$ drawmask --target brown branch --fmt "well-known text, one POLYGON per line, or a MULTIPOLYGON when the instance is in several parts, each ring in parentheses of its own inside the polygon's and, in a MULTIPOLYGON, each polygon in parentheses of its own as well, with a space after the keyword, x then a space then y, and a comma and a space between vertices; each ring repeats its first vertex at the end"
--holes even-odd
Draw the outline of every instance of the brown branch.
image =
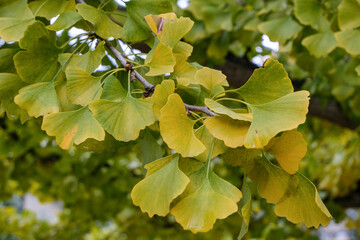
MULTIPOLYGON (((104 40, 107 47, 120 62, 123 66, 126 66, 128 62, 121 52, 119 51, 107 40, 101 39, 104 40)), ((132 72, 135 76, 145 88, 145 93, 148 94, 153 92, 155 88, 155 86, 150 83, 141 75, 135 70, 131 70, 132 72)), ((187 111, 191 111, 200 112, 204 113, 210 116, 217 116, 217 114, 211 111, 208 107, 204 106, 198 106, 186 104, 184 104, 187 111)))

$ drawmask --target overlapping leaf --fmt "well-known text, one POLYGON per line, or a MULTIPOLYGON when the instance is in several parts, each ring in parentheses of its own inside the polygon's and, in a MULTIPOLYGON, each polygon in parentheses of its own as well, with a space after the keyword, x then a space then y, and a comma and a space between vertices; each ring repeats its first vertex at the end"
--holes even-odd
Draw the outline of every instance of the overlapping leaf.
POLYGON ((316 0, 296 0, 294 1, 295 7, 295 15, 300 22, 305 25, 311 25, 314 29, 318 29, 323 30, 328 29, 330 24, 328 22, 325 18, 322 12, 322 3, 316 0))
POLYGON ((122 28, 117 24, 110 20, 106 13, 102 10, 97 9, 89 5, 83 4, 78 4, 77 3, 76 8, 81 16, 86 20, 90 22, 94 25, 94 29, 96 33, 97 34, 101 37, 106 39, 112 37, 117 38, 121 38, 121 34, 122 28))
POLYGON ((278 216, 285 217, 290 221, 294 223, 303 223, 308 227, 313 227, 318 228, 320 224, 327 226, 332 217, 331 215, 323 203, 314 185, 305 177, 299 173, 292 175, 289 174, 281 168, 275 166, 265 159, 262 158, 255 161, 251 161, 246 170, 248 173, 250 178, 257 183, 259 195, 266 199, 267 202, 275 204, 275 212, 278 216))
POLYGON ((195 121, 188 118, 186 114, 184 103, 178 94, 171 94, 168 98, 167 102, 160 112, 160 131, 163 139, 170 148, 173 149, 185 157, 192 157, 196 156, 205 151, 205 146, 196 136, 193 129, 195 121))
POLYGON ((238 113, 213 100, 209 99, 205 99, 205 103, 208 108, 217 113, 225 115, 235 120, 238 120, 251 122, 253 119, 253 117, 251 113, 238 113))
POLYGON ((101 99, 92 101, 90 105, 90 109, 93 113, 95 117, 101 124, 105 130, 113 136, 117 140, 126 142, 137 139, 141 130, 148 126, 152 124, 156 121, 156 117, 153 113, 152 108, 153 103, 151 99, 138 99, 128 95, 120 102, 106 100, 101 99))
POLYGON ((252 198, 251 196, 251 192, 245 177, 244 177, 242 189, 243 198, 240 200, 239 204, 239 208, 238 212, 242 220, 240 232, 237 240, 241 240, 245 235, 248 231, 250 221, 251 213, 251 202, 252 198))
POLYGON ((337 47, 337 44, 334 33, 330 30, 323 32, 312 35, 307 37, 303 39, 302 44, 308 49, 310 53, 319 58, 327 56, 329 53, 337 47))
POLYGON ((15 98, 15 103, 19 106, 27 111, 29 116, 33 117, 37 117, 46 115, 50 113, 54 113, 59 112, 60 108, 60 103, 53 82, 42 82, 27 86, 21 89, 18 94, 15 98))
POLYGON ((81 15, 77 12, 73 11, 69 11, 61 14, 60 15, 52 25, 47 26, 48 29, 54 31, 60 31, 60 30, 69 28, 82 19, 81 15))
POLYGON ((8 99, 12 99, 18 92, 18 91, 26 85, 19 77, 17 74, 7 73, 0 73, 0 100, 8 99))
POLYGON ((195 158, 203 162, 206 162, 210 153, 210 149, 213 143, 214 145, 212 150, 211 159, 225 152, 227 149, 223 141, 214 138, 205 126, 206 125, 203 125, 197 129, 196 130, 195 134, 198 139, 205 145, 206 149, 204 152, 197 156, 195 158))
POLYGON ((17 71, 19 75, 22 80, 28 83, 43 82, 51 81, 57 72, 60 66, 57 60, 60 49, 56 46, 53 38, 42 22, 37 21, 30 26, 29 26, 20 42, 20 47, 27 50, 18 52, 14 57, 14 63, 17 71))
POLYGON ((136 184, 131 192, 131 196, 134 204, 140 207, 143 212, 147 212, 151 218, 155 214, 162 216, 166 216, 170 210, 170 203, 184 191, 190 180, 178 167, 179 156, 177 153, 155 161, 146 165, 147 173, 145 179, 136 184))
POLYGON ((49 20, 54 17, 62 13, 71 11, 75 11, 75 5, 76 5, 75 1, 69 0, 37 0, 29 3, 30 8, 35 12, 38 11, 37 17, 38 16, 44 17, 49 20))
POLYGON ((342 0, 338 7, 338 22, 341 29, 342 30, 350 30, 356 28, 360 26, 360 14, 359 16, 360 9, 360 5, 359 1, 355 0, 342 0))
POLYGON ((167 73, 173 72, 175 63, 176 63, 174 56, 172 52, 172 49, 161 42, 157 42, 147 56, 145 60, 145 64, 149 67, 150 67, 150 71, 145 74, 148 76, 154 76, 161 75, 167 73))
POLYGON ((154 113, 157 118, 160 119, 160 112, 161 108, 165 105, 168 99, 169 95, 173 93, 175 89, 175 84, 173 80, 164 80, 162 83, 156 86, 153 96, 154 101, 153 108, 154 113))
POLYGON ((190 174, 190 182, 185 191, 180 197, 180 201, 172 208, 170 212, 175 218, 177 222, 181 224, 184 229, 192 231, 193 233, 209 231, 217 219, 223 219, 237 211, 238 208, 236 204, 242 197, 241 192, 234 186, 216 175, 209 167, 210 159, 207 164, 206 164, 198 170, 190 174))
POLYGON ((196 72, 195 77, 196 82, 203 86, 209 90, 211 91, 217 86, 229 86, 225 75, 220 72, 222 71, 212 69, 205 67, 196 72))
POLYGON ((335 33, 335 37, 340 47, 344 48, 347 52, 353 55, 357 55, 360 54, 360 45, 358 44, 358 40, 360 37, 360 31, 359 29, 355 29, 353 30, 348 30, 342 31, 335 33))
POLYGON ((307 145, 301 134, 295 130, 290 130, 292 131, 287 131, 283 133, 280 137, 273 138, 265 148, 265 151, 273 155, 278 161, 280 165, 284 170, 290 174, 295 174, 298 169, 299 161, 305 156, 307 149, 307 145))
POLYGON ((101 126, 96 120, 93 116, 87 106, 78 110, 72 111, 55 113, 51 114, 45 116, 43 120, 42 129, 46 131, 49 136, 56 136, 56 140, 59 146, 64 149, 69 149, 73 144, 79 144, 90 138, 100 141, 104 140, 105 136, 105 132, 101 126))
POLYGON ((101 98, 102 99, 110 100, 119 102, 127 96, 127 92, 123 87, 120 82, 115 76, 112 75, 107 77, 106 78, 104 81, 105 83, 104 84, 102 93, 101 98))

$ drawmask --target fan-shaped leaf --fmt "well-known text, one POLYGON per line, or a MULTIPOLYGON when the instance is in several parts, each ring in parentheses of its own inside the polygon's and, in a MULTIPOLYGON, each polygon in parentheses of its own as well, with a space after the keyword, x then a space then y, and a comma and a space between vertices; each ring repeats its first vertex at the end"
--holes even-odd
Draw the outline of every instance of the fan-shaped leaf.
POLYGON ((308 49, 310 53, 319 58, 320 57, 324 57, 326 56, 333 50, 337 47, 337 44, 334 33, 330 30, 323 32, 312 35, 307 37, 303 39, 302 44, 308 49))
POLYGON ((350 30, 356 28, 360 26, 360 13, 359 15, 360 9, 360 2, 355 0, 342 0, 338 7, 338 22, 341 29, 342 30, 350 30))
POLYGON ((214 87, 221 85, 222 86, 229 86, 225 75, 220 72, 222 71, 212 69, 205 67, 196 72, 195 77, 196 82, 200 84, 209 90, 212 91, 214 87))
POLYGON ((167 73, 173 72, 175 63, 176 63, 173 53, 171 48, 165 45, 161 42, 157 42, 147 56, 145 60, 145 64, 149 67, 150 67, 150 71, 145 74, 148 76, 154 76, 161 75, 167 73))
POLYGON ((212 152, 211 159, 225 152, 227 149, 223 141, 214 138, 205 126, 206 125, 203 125, 197 129, 196 130, 195 134, 198 139, 205 145, 206 149, 204 152, 197 156, 195 158, 205 163, 208 158, 209 152, 212 145, 213 144, 214 144, 212 152))
POLYGON ((178 154, 174 154, 145 165, 147 172, 145 179, 136 184, 131 192, 131 196, 134 204, 140 207, 143 212, 147 212, 151 218, 155 214, 161 216, 166 216, 169 212, 171 202, 184 191, 190 180, 178 167, 179 156, 178 154))
POLYGON ((75 11, 75 8, 76 2, 72 0, 37 0, 29 3, 29 7, 33 10, 33 12, 39 11, 38 12, 37 16, 45 17, 49 20, 54 17, 62 13, 70 11, 75 11))
POLYGON ((175 89, 175 84, 173 80, 163 80, 161 84, 156 86, 153 96, 154 101, 153 110, 155 115, 159 120, 160 118, 160 112, 161 108, 165 105, 168 99, 169 95, 173 93, 175 89))
POLYGON ((335 33, 335 36, 338 43, 340 47, 344 48, 347 52, 353 55, 357 55, 360 54, 360 45, 359 45, 357 40, 360 38, 360 30, 358 29, 354 29, 356 30, 350 30, 342 31, 335 33))
POLYGON ((8 99, 12 99, 16 94, 17 96, 18 91, 25 86, 27 85, 22 81, 21 80, 17 74, 7 73, 0 73, 0 100, 8 99))
POLYGON ((329 23, 325 18, 323 15, 322 10, 322 3, 316 0, 296 0, 294 1, 295 7, 295 15, 300 22, 305 25, 311 25, 314 29, 318 29, 323 30, 328 29, 330 24, 329 23))
POLYGON ((213 111, 219 114, 227 115, 229 117, 235 120, 238 120, 251 122, 253 118, 252 114, 250 113, 237 113, 219 103, 213 100, 209 99, 205 99, 205 103, 207 107, 213 111))
POLYGON ((60 31, 60 30, 69 28, 82 19, 81 15, 77 12, 73 11, 69 11, 61 14, 60 15, 54 23, 46 27, 50 30, 55 31, 60 31))

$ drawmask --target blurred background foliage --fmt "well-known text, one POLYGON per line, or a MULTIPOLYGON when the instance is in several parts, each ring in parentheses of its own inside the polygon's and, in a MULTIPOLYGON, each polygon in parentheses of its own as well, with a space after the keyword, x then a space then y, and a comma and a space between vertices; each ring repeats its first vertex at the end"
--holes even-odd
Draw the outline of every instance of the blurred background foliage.
MULTIPOLYGON (((207 66, 219 68, 226 74, 231 85, 235 87, 242 85, 254 70, 268 57, 277 59, 284 64, 297 90, 305 89, 311 92, 312 100, 307 121, 300 129, 308 143, 308 153, 301 163, 300 171, 314 182, 336 222, 346 224, 348 239, 356 239, 360 226, 360 141, 358 130, 360 119, 360 39, 356 37, 360 27, 359 12, 351 19, 347 16, 360 9, 360 2, 356 0, 305 0, 228 0, 224 1, 210 0, 177 1, 172 0, 174 11, 179 15, 190 17, 195 23, 194 28, 184 39, 195 47, 190 60, 207 66), (321 37, 315 41, 303 40, 313 35, 321 37), (266 44, 265 35, 278 44, 266 44), (345 33, 352 40, 345 40, 341 35, 345 33)), ((107 136, 105 143, 87 142, 67 152, 57 146, 55 140, 41 131, 39 121, 32 119, 22 125, 17 118, 22 114, 16 109, 11 113, 11 103, 2 102, 2 108, 6 108, 9 119, 1 112, 0 123, 0 239, 34 239, 38 240, 57 239, 153 239, 214 239, 225 240, 236 239, 241 225, 240 217, 235 214, 225 220, 218 221, 210 232, 195 235, 182 229, 171 216, 150 218, 133 205, 130 196, 131 188, 144 177, 143 165, 163 155, 166 149, 163 145, 155 147, 147 144, 148 138, 160 138, 150 128, 142 132, 139 139, 125 145, 107 136), (55 222, 41 220, 32 212, 23 208, 25 194, 33 194, 42 202, 62 201, 63 208, 55 222)), ((254 194, 250 227, 245 239, 335 239, 300 225, 296 225, 276 216, 273 211, 273 206, 256 196, 256 186, 250 182, 251 190, 254 194)), ((223 162, 220 156, 214 167, 219 175, 240 188, 243 171, 223 162)), ((113 19, 121 24, 126 20, 126 9, 123 4, 117 5, 116 1, 108 1, 107 10, 113 19)), ((1 72, 15 72, 12 60, 2 57, 0 67, 1 72)), ((14 53, 17 44, 1 44, 2 53, 14 53)), ((58 45, 68 41, 70 37, 67 30, 58 34, 58 45)), ((139 44, 133 46, 146 53, 148 46, 139 44)), ((86 3, 97 6, 101 1, 90 0, 86 3)), ((110 65, 109 60, 104 58, 102 65, 110 65)))

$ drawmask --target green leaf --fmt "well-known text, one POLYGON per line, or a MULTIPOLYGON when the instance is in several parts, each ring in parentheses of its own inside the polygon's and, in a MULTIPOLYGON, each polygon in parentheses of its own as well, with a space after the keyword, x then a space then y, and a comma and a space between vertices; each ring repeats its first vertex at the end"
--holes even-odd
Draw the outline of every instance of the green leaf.
POLYGON ((0 73, 0 100, 9 99, 10 99, 14 98, 15 95, 17 95, 18 91, 26 85, 19 77, 17 74, 7 73, 0 73))
POLYGON ((195 80, 195 73, 196 73, 198 69, 194 66, 187 62, 187 56, 183 54, 179 54, 175 53, 174 54, 176 60, 176 64, 175 64, 173 73, 171 75, 172 78, 177 80, 178 82, 182 82, 182 85, 187 86, 192 83, 193 84, 198 84, 195 80), (184 81, 185 82, 187 83, 185 85, 184 81))
POLYGON ((76 5, 75 1, 71 0, 36 0, 38 1, 33 1, 29 3, 30 8, 35 12, 38 11, 37 17, 38 16, 44 17, 49 20, 54 17, 65 12, 71 11, 75 11, 75 5, 76 5))
POLYGON ((237 211, 238 208, 236 204, 242 197, 241 191, 230 183, 219 177, 209 168, 210 161, 198 170, 190 174, 190 182, 185 191, 180 197, 181 200, 169 211, 175 218, 177 222, 181 224, 184 229, 192 231, 193 233, 209 231, 217 219, 223 219, 237 211))
POLYGON ((0 72, 15 73, 16 73, 16 71, 13 60, 14 55, 21 49, 15 48, 3 48, 1 49, 0 50, 0 72))
POLYGON ((267 200, 267 202, 275 204, 275 213, 281 217, 286 217, 290 222, 297 223, 303 222, 308 228, 313 226, 317 229, 321 223, 325 227, 332 217, 323 203, 314 185, 305 177, 299 173, 292 175, 289 174, 281 168, 275 166, 265 159, 258 159, 249 163, 252 163, 246 170, 253 181, 257 183, 259 195, 267 200))
MULTIPOLYGON (((80 55, 76 54, 73 55, 67 64, 67 66, 75 66, 81 68, 86 72, 90 74, 94 72, 99 66, 105 54, 104 42, 100 42, 94 51, 90 50, 84 54, 80 55)), ((58 59, 61 64, 65 64, 66 60, 71 56, 71 53, 64 53, 59 55, 58 59)))
POLYGON ((245 139, 247 133, 250 125, 248 122, 244 121, 235 120, 226 116, 217 116, 215 117, 211 117, 206 119, 204 123, 206 127, 209 131, 214 137, 223 141, 228 147, 235 148, 239 146, 243 146, 245 139))
POLYGON ((134 149, 136 153, 138 158, 142 161, 143 164, 147 164, 154 161, 155 160, 160 158, 163 156, 163 152, 161 146, 153 136, 150 131, 150 130, 146 128, 140 136, 138 143, 136 144, 134 149))
POLYGON ((330 30, 323 32, 312 35, 307 37, 302 40, 302 45, 303 45, 308 49, 310 53, 316 57, 320 58, 321 57, 325 57, 332 51, 337 47, 337 44, 334 33, 330 30))
POLYGON ((205 103, 208 108, 216 113, 225 115, 235 120, 238 120, 251 122, 253 119, 253 115, 250 113, 237 113, 219 103, 213 100, 207 98, 206 100, 205 98, 205 103))
POLYGON ((28 83, 42 82, 46 82, 51 81, 57 72, 60 66, 57 60, 60 49, 56 46, 53 38, 42 22, 38 21, 29 26, 20 42, 20 47, 27 50, 18 52, 14 57, 14 63, 17 71, 19 75, 22 80, 28 83))
POLYGON ((268 35, 271 40, 279 42, 281 44, 283 44, 289 39, 295 38, 302 29, 301 25, 300 25, 295 21, 293 20, 291 16, 287 16, 281 18, 267 21, 262 23, 258 25, 259 30, 264 34, 268 35))
POLYGON ((153 96, 154 102, 153 109, 154 113, 158 120, 159 118, 160 120, 160 112, 161 108, 165 105, 168 99, 169 95, 173 94, 175 89, 175 84, 173 80, 163 80, 162 83, 156 86, 155 89, 153 96))
POLYGON ((110 20, 106 13, 102 10, 97 9, 89 5, 83 4, 78 4, 77 3, 76 8, 81 16, 86 20, 90 22, 94 25, 95 33, 97 34, 101 37, 106 39, 112 37, 117 38, 121 38, 121 35, 122 27, 110 20))
POLYGON ((75 24, 82 19, 81 15, 78 13, 74 11, 70 11, 60 14, 60 15, 52 25, 47 26, 48 29, 54 31, 60 31, 60 30, 69 28, 75 24))
POLYGON ((6 0, 0 0, 0 18, 17 18, 22 19, 33 18, 33 14, 32 13, 28 7, 27 2, 27 0, 10 0, 12 1, 6 0))
POLYGON ((295 8, 295 15, 296 17, 300 22, 301 23, 305 25, 309 25, 318 30, 324 30, 328 29, 330 25, 323 15, 322 10, 322 3, 317 0, 294 0, 295 8))
POLYGON ((241 240, 245 235, 248 231, 250 221, 251 213, 251 200, 252 200, 250 188, 249 188, 246 177, 245 176, 243 182, 242 191, 243 197, 238 204, 239 208, 238 212, 242 220, 240 234, 239 232, 238 240, 241 240))
POLYGON ((251 161, 262 154, 262 151, 259 149, 247 149, 244 147, 239 147, 237 148, 228 148, 228 150, 222 155, 222 159, 227 163, 233 166, 235 166, 246 167, 249 160, 250 161, 251 161))
POLYGON ((156 120, 154 113, 153 115, 152 107, 153 103, 151 99, 138 99, 128 95, 121 102, 117 102, 108 100, 96 100, 92 101, 89 107, 93 113, 95 117, 101 124, 105 130, 113 136, 116 140, 126 142, 137 139, 141 130, 148 126, 152 125, 156 120))
POLYGON ((225 75, 220 72, 222 71, 212 69, 205 67, 196 72, 195 77, 196 82, 203 86, 209 90, 211 91, 217 86, 229 86, 225 75))
POLYGON ((353 55, 357 55, 360 54, 360 45, 359 45, 357 40, 360 38, 360 30, 356 29, 357 30, 348 30, 342 31, 335 33, 335 37, 340 47, 344 48, 347 52, 353 55))
POLYGON ((198 139, 194 133, 194 128, 195 121, 188 118, 186 113, 184 104, 180 96, 174 93, 169 96, 167 102, 160 112, 160 131, 164 141, 169 147, 169 148, 173 149, 179 153, 184 157, 192 157, 196 156, 205 151, 205 147, 203 143, 198 139))
POLYGON ((29 116, 37 118, 37 117, 46 115, 50 113, 54 113, 59 112, 60 108, 60 104, 53 82, 43 82, 34 84, 25 87, 20 90, 18 95, 14 99, 16 104, 27 111, 29 116))
POLYGON ((194 23, 190 18, 184 17, 177 18, 175 13, 165 13, 167 14, 155 15, 148 15, 144 18, 150 28, 155 35, 159 41, 165 44, 171 48, 174 48, 177 43, 190 31, 194 23), (161 24, 161 29, 158 28, 161 24))
POLYGON ((280 132, 283 131, 295 129, 298 125, 304 123, 306 118, 306 114, 308 111, 309 97, 309 92, 305 91, 300 91, 291 93, 271 102, 259 105, 248 105, 252 111, 254 119, 253 120, 246 136, 244 146, 247 148, 262 148, 267 145, 270 139, 280 132))
POLYGON ((145 179, 144 179, 134 186, 131 195, 134 205, 139 206, 143 212, 147 212, 151 218, 155 214, 161 216, 166 216, 169 212, 171 202, 184 191, 189 182, 189 178, 178 168, 179 154, 174 154, 155 161, 146 165, 147 173, 145 179))
POLYGON ((17 41, 24 35, 25 30, 26 30, 28 25, 32 24, 34 22, 34 18, 26 19, 6 18, 0 18, 0 37, 6 41, 6 42, 17 41))
POLYGON ((66 90, 67 96, 69 100, 72 104, 76 104, 84 106, 88 105, 98 92, 101 87, 101 77, 95 77, 89 74, 80 68, 71 66, 67 68, 66 73, 67 81, 66 90))
POLYGON ((139 42, 147 39, 152 36, 151 31, 145 21, 145 16, 152 14, 159 14, 168 12, 172 12, 172 6, 168 0, 134 0, 126 2, 127 18, 121 34, 124 40, 128 42, 139 42))
POLYGON ((127 96, 127 92, 123 87, 120 82, 115 76, 111 75, 107 77, 106 77, 102 92, 101 99, 103 99, 115 101, 120 101, 126 97, 127 96))
POLYGON ((263 68, 256 69, 253 73, 250 78, 242 87, 237 90, 244 100, 249 103, 254 104, 261 104, 269 102, 277 99, 289 93, 293 92, 293 87, 290 79, 282 64, 275 60, 269 59, 264 63, 263 68), (261 86, 261 88, 258 87, 261 86))
POLYGON ((105 136, 105 132, 99 123, 95 119, 87 107, 85 107, 74 111, 72 111, 55 113, 47 115, 43 118, 42 130, 45 130, 49 136, 56 136, 56 140, 59 146, 64 149, 68 149, 74 144, 79 144, 90 138, 100 141, 104 140, 105 136))
POLYGON ((206 149, 204 152, 197 156, 195 158, 199 160, 199 161, 206 162, 210 153, 209 154, 212 144, 214 144, 211 156, 210 157, 211 159, 225 152, 227 149, 223 141, 214 138, 205 126, 206 125, 203 125, 197 129, 196 130, 195 134, 198 139, 205 145, 206 149))
POLYGON ((145 60, 145 64, 149 67, 150 67, 150 71, 145 74, 148 76, 154 76, 161 75, 167 73, 173 72, 175 63, 176 63, 174 56, 172 52, 172 49, 161 42, 157 42, 152 49, 148 54, 145 60))
POLYGON ((278 161, 280 165, 284 170, 290 174, 295 174, 298 169, 300 160, 305 156, 307 149, 307 145, 305 141, 302 136, 302 134, 295 130, 290 130, 292 131, 287 131, 283 133, 280 137, 273 138, 265 148, 264 150, 269 153, 273 155, 278 161))
POLYGON ((350 30, 356 28, 360 26, 360 14, 359 16, 360 9, 360 5, 359 1, 353 0, 342 0, 338 7, 338 22, 341 30, 350 30))

